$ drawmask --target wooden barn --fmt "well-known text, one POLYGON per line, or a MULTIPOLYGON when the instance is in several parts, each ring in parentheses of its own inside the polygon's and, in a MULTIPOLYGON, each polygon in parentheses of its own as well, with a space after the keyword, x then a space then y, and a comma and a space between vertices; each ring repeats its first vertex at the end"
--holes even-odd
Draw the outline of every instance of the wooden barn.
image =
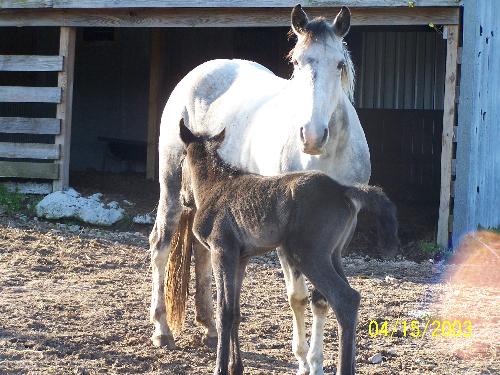
MULTIPOLYGON (((0 176, 3 180, 44 182, 48 190, 64 189, 71 183, 69 171, 90 169, 115 172, 138 171, 153 179, 157 172, 157 146, 159 119, 163 106, 175 84, 192 68, 204 61, 215 58, 244 58, 257 61, 283 77, 289 77, 292 69, 284 57, 294 42, 287 39, 290 11, 297 1, 277 0, 258 0, 251 3, 235 0, 194 1, 124 0, 0 0, 0 176)), ((321 15, 333 18, 341 5, 348 5, 352 12, 352 27, 347 39, 357 71, 355 105, 367 136, 372 158, 372 182, 383 186, 395 200, 429 206, 429 220, 433 220, 437 243, 448 247, 453 234, 455 244, 464 232, 478 228, 500 226, 500 158, 495 142, 500 140, 498 117, 500 74, 498 62, 500 5, 493 0, 364 0, 305 1, 301 3, 310 15, 321 15)))

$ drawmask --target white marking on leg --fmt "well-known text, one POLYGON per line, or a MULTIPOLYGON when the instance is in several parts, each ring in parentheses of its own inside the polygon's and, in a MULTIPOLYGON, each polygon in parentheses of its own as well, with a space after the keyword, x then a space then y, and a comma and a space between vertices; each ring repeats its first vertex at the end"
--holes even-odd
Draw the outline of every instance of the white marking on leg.
POLYGON ((304 316, 305 310, 308 300, 308 292, 304 277, 300 275, 295 274, 294 270, 289 264, 285 256, 281 254, 281 251, 278 251, 279 258, 281 263, 285 278, 289 303, 293 314, 293 331, 292 350, 299 364, 297 375, 302 375, 309 374, 309 368, 306 356, 307 356, 308 348, 306 337, 305 322, 304 316))
POLYGON ((326 301, 322 299, 310 303, 313 317, 310 347, 307 358, 310 368, 310 375, 323 375, 323 352, 324 330, 328 309, 328 305, 326 301))
POLYGON ((166 311, 164 291, 165 273, 165 269, 168 256, 168 249, 152 249, 151 252, 152 276, 152 289, 150 313, 150 319, 154 326, 154 330, 153 337, 164 335, 172 335, 166 321, 166 311))

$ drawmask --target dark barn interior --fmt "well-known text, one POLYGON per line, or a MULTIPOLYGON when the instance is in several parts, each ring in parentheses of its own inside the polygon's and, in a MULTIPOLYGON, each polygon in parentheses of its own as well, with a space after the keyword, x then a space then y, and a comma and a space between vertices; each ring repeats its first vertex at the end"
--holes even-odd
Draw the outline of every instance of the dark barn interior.
MULTIPOLYGON (((369 143, 372 161, 372 183, 380 185, 397 204, 400 212, 402 243, 415 239, 434 240, 440 191, 440 165, 446 44, 439 32, 429 27, 396 27, 353 27, 346 39, 356 68, 355 105, 369 143)), ((153 186, 145 181, 148 128, 148 98, 149 92, 152 30, 144 28, 79 28, 77 32, 71 146, 70 185, 89 191, 123 189, 123 195, 134 180, 141 186, 153 186)), ((162 108, 176 83, 189 71, 202 62, 216 58, 239 58, 257 61, 285 79, 291 76, 292 67, 285 58, 295 40, 287 38, 288 27, 269 28, 161 28, 163 61, 160 87, 162 108)), ((5 28, 0 43, 0 54, 58 54, 58 28, 5 28)), ((58 81, 55 73, 30 73, 0 72, 0 85, 51 86, 58 81)), ((54 117, 55 106, 51 104, 20 103, 0 103, 0 116, 54 117)), ((53 142, 51 136, 1 134, 1 141, 30 142, 53 142)), ((149 204, 149 211, 155 207, 157 196, 155 183, 149 204)))

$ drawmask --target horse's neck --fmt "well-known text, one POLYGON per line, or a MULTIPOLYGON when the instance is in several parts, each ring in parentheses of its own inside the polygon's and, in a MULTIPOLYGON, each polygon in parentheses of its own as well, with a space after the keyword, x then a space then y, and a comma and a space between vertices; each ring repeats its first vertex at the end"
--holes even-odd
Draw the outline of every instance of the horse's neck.
POLYGON ((202 159, 195 162, 194 169, 193 183, 196 185, 198 190, 206 188, 210 189, 215 183, 229 179, 233 175, 238 172, 225 163, 214 149, 213 151, 209 151, 204 154, 202 159))

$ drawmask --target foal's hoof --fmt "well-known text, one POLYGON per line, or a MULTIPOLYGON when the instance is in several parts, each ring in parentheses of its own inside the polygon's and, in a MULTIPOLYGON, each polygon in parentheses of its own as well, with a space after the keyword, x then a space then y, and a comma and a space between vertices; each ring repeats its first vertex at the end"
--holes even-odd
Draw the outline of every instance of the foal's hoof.
POLYGON ((202 339, 202 343, 208 348, 211 349, 215 349, 217 346, 217 337, 212 337, 205 335, 204 335, 202 339))
POLYGON ((154 346, 157 347, 164 347, 167 349, 175 349, 176 347, 175 342, 172 335, 157 335, 157 336, 153 336, 151 339, 154 346))

